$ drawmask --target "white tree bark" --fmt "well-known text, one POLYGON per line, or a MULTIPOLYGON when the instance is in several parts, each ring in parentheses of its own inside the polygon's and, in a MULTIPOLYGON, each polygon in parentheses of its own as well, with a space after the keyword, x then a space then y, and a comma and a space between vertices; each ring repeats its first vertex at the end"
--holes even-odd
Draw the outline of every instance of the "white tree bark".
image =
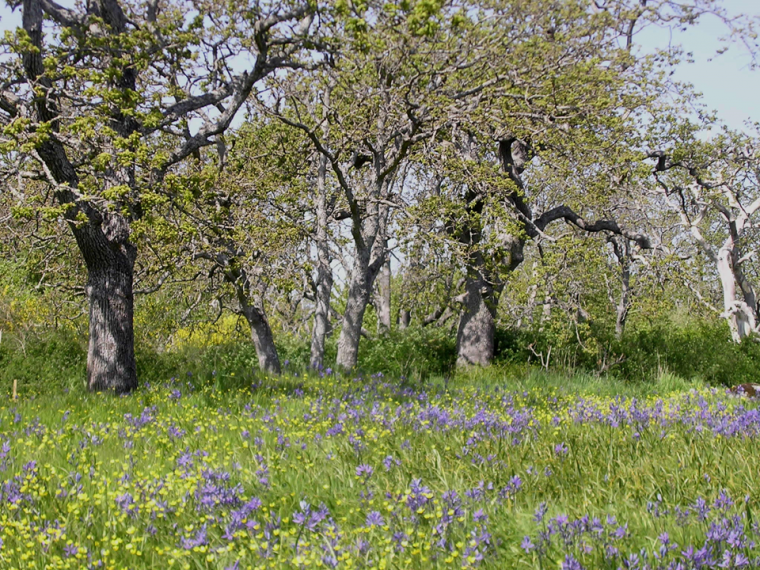
POLYGON ((630 244, 627 239, 617 236, 613 236, 607 240, 613 245, 613 252, 620 268, 620 278, 621 288, 619 296, 616 303, 610 292, 610 298, 615 304, 616 317, 615 332, 615 336, 617 340, 621 340, 624 334, 628 315, 631 305, 631 301, 632 293, 630 281, 631 275, 631 257, 630 244))
POLYGON ((736 249, 733 239, 729 237, 720 249, 716 257, 716 266, 722 286, 724 306, 724 316, 728 322, 734 342, 739 342, 757 330, 756 310, 743 299, 737 299, 737 278, 734 263, 736 249))
POLYGON ((404 330, 408 328, 410 324, 411 318, 411 311, 406 309, 399 309, 398 324, 399 330, 404 330))
POLYGON ((377 292, 375 300, 375 305, 377 316, 377 331, 379 335, 388 334, 391 330, 391 278, 390 257, 386 256, 386 261, 383 265, 377 279, 377 292))

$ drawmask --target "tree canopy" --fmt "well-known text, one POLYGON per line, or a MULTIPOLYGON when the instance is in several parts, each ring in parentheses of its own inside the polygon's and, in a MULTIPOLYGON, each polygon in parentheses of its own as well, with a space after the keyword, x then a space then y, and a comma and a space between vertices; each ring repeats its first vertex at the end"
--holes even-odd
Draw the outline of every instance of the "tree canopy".
POLYGON ((86 299, 89 313, 88 387, 93 390, 131 391, 138 385, 134 354, 134 295, 174 287, 245 319, 263 371, 280 373, 276 334, 308 335, 311 367, 324 366, 327 337, 337 335, 336 366, 349 371, 359 364, 360 338, 411 326, 456 327, 458 365, 488 365, 495 355, 497 326, 548 326, 553 314, 578 337, 604 314, 619 340, 641 295, 658 295, 668 307, 685 296, 711 307, 718 296, 735 341, 759 332, 752 219, 758 209, 755 131, 709 134, 714 118, 687 114, 698 97, 670 76, 682 55, 675 49, 646 54, 636 49, 637 33, 648 25, 688 27, 705 17, 721 18, 730 39, 755 56, 753 19, 729 15, 718 0, 361 0, 226 3, 176 0, 97 0, 69 9, 49 0, 19 1, 23 26, 4 35, 0 71, 0 147, 2 243, 20 243, 33 265, 59 268, 41 274, 39 283, 63 283, 86 299), (376 334, 365 327, 367 318, 377 321, 376 334))

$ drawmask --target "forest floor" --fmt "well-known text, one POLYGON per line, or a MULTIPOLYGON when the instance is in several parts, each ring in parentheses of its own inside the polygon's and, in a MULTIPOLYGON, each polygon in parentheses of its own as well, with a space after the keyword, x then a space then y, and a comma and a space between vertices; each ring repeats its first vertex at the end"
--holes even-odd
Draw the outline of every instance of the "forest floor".
POLYGON ((757 525, 760 415, 754 402, 729 396, 724 389, 691 387, 665 374, 656 385, 630 385, 581 376, 573 377, 536 373, 520 379, 485 373, 418 384, 384 377, 297 376, 240 380, 220 373, 205 381, 190 375, 143 387, 130 396, 116 397, 71 391, 0 403, 0 568, 200 568, 227 569, 296 567, 383 568, 483 567, 488 568, 735 568, 760 566, 760 529, 757 525))

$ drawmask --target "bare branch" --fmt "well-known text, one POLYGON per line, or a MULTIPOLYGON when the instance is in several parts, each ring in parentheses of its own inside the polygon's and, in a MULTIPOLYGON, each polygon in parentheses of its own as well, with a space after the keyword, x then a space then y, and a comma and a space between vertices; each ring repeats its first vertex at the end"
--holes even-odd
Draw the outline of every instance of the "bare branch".
POLYGON ((600 220, 590 223, 585 220, 568 207, 563 205, 555 207, 539 216, 534 222, 535 226, 543 231, 549 223, 561 219, 576 226, 581 229, 588 232, 598 232, 607 231, 617 235, 621 235, 635 242, 643 249, 651 249, 652 245, 648 237, 642 234, 633 232, 620 228, 616 221, 612 220, 600 220))
POLYGON ((43 11, 55 21, 64 26, 72 28, 80 28, 83 24, 85 19, 84 15, 78 13, 68 8, 62 6, 51 0, 40 0, 43 11))

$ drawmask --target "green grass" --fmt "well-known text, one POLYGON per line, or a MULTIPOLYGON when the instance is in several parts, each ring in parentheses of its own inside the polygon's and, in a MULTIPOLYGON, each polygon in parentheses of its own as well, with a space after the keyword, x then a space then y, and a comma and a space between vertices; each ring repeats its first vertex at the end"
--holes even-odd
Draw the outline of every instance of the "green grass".
POLYGON ((656 551, 663 531, 682 548, 703 546, 709 522, 734 513, 748 524, 760 495, 753 486, 760 463, 756 450, 757 420, 741 406, 745 403, 701 386, 700 391, 664 372, 656 383, 635 384, 582 375, 569 377, 541 371, 486 371, 423 382, 388 378, 298 377, 265 378, 248 373, 201 372, 145 387, 127 398, 88 394, 80 390, 46 394, 0 405, 0 443, 10 448, 0 460, 0 540, 0 568, 142 568, 239 568, 315 566, 413 568, 480 566, 492 568, 555 568, 571 555, 588 568, 618 568, 621 558, 605 559, 605 547, 613 546, 625 554, 656 551), (561 514, 572 520, 585 516, 602 520, 601 536, 583 532, 565 544, 555 538, 542 551, 520 548, 526 535, 537 545, 539 530, 562 524, 561 514), (713 508, 706 521, 678 515, 676 509, 692 509, 701 497, 711 506, 724 489, 736 502, 725 511, 713 508), (617 424, 589 419, 618 405, 630 419, 617 424), (712 424, 737 426, 737 432, 715 435, 712 424), (541 524, 533 516, 543 502, 549 511, 541 524), (262 505, 244 514, 244 505, 255 497, 262 505), (383 519, 368 527, 367 516, 376 510, 383 519), (229 529, 237 515, 251 525, 229 529), (356 473, 361 464, 373 467, 370 477, 356 473), (325 519, 308 525, 323 504, 325 519), (629 525, 622 539, 612 535, 623 523, 629 525))

